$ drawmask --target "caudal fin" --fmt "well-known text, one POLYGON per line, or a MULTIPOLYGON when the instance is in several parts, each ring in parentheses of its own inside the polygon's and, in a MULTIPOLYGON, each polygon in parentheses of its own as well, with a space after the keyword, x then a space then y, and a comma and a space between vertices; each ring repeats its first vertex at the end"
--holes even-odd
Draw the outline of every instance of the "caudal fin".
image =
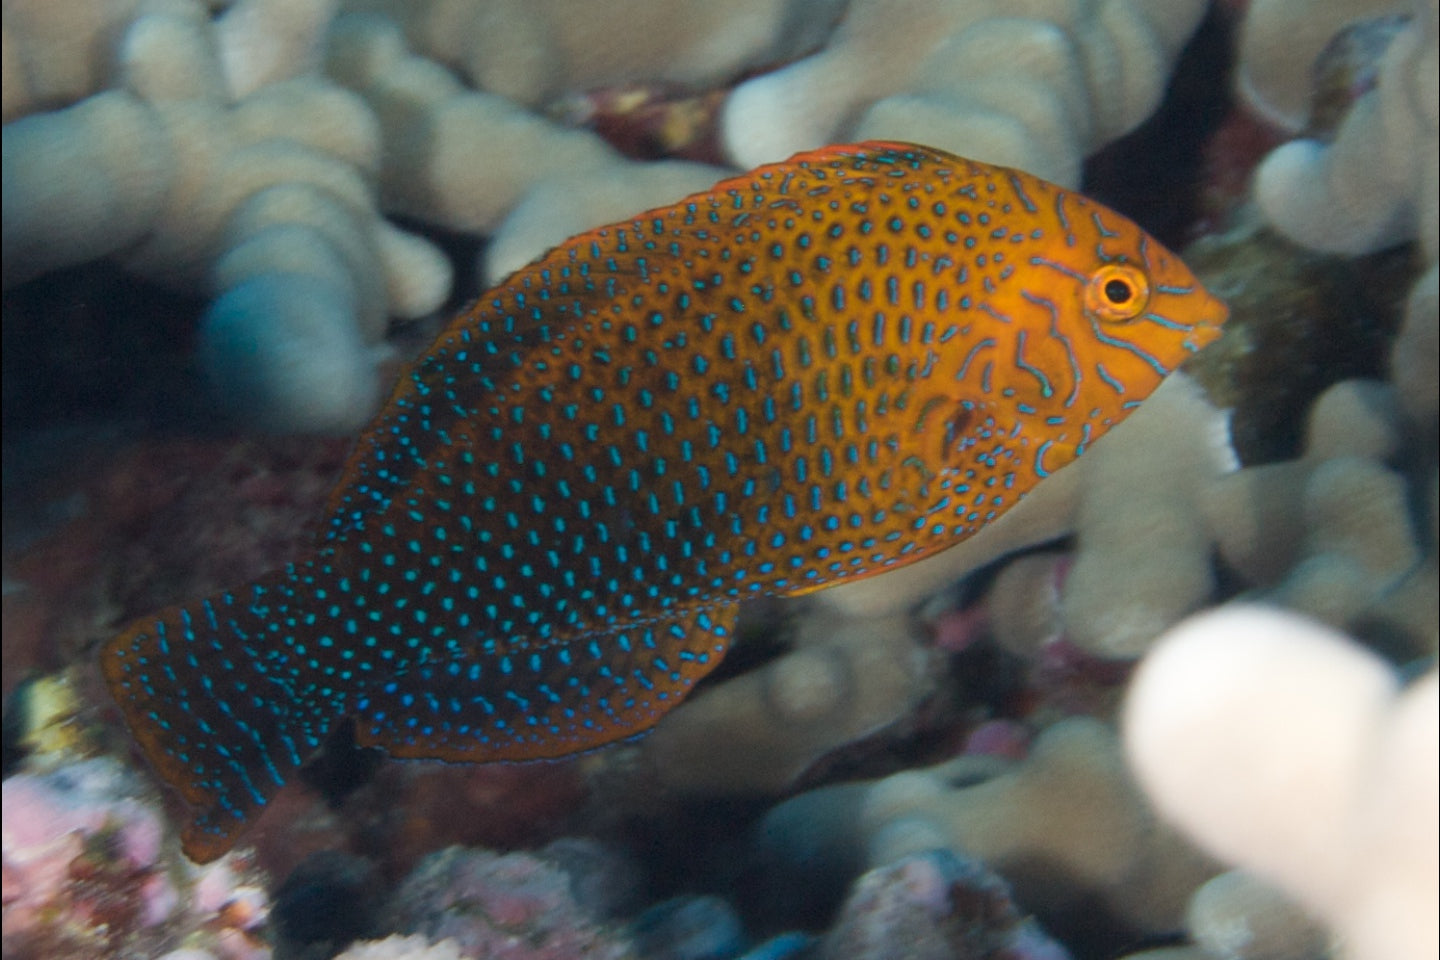
POLYGON ((131 732, 160 776, 183 796, 195 813, 181 835, 186 856, 202 864, 221 856, 319 744, 337 713, 319 697, 316 684, 304 675, 304 659, 287 627, 293 626, 294 570, 279 571, 250 586, 137 620, 104 647, 101 654, 102 672, 131 732))

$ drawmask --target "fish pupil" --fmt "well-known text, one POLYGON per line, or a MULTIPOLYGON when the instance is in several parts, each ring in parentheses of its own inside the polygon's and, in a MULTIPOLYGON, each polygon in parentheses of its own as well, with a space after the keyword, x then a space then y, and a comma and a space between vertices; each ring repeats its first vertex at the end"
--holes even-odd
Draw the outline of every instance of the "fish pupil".
POLYGON ((1131 299, 1133 291, 1129 283, 1120 279, 1111 279, 1104 285, 1104 294, 1111 303, 1117 305, 1123 305, 1131 299))

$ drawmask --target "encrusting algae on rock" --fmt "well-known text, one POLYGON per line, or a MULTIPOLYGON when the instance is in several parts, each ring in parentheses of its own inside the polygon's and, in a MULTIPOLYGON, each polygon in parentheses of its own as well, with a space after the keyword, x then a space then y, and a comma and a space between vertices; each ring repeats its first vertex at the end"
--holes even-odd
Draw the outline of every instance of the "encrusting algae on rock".
POLYGON ((159 772, 197 811, 183 838, 193 859, 217 858, 340 721, 353 717, 357 741, 395 756, 476 762, 560 757, 645 732, 725 655, 741 598, 802 594, 919 560, 976 532, 1126 416, 1184 359, 1215 339, 1228 313, 1172 254, 1113 211, 1021 172, 968 161, 923 146, 881 142, 823 149, 755 170, 676 203, 576 237, 512 276, 455 319, 405 374, 351 455, 314 553, 254 583, 136 621, 102 651, 104 673, 133 733, 159 772))

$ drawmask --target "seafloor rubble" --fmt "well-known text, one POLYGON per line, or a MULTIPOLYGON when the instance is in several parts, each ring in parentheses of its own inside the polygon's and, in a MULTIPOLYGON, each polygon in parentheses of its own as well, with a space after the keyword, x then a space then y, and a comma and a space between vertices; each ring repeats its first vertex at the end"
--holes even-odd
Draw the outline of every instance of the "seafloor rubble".
POLYGON ((1437 496, 1437 15, 1434 1, 1386 2, 1103 0, 1009 4, 976 0, 427 0, 423 1, 7 0, 3 8, 5 444, 3 938, 6 957, 448 959, 464 957, 829 958, 1429 958, 1437 952, 1437 496), (905 571, 744 613, 741 641, 717 674, 648 737, 562 763, 479 767, 383 762, 337 737, 226 859, 198 869, 180 855, 167 802, 139 768, 91 666, 94 648, 131 615, 241 581, 294 556, 311 532, 353 430, 367 419, 396 360, 423 345, 438 312, 574 232, 702 188, 727 171, 835 140, 901 137, 1028 169, 1102 197, 1174 245, 1235 312, 1225 335, 1124 424, 980 535, 905 571))

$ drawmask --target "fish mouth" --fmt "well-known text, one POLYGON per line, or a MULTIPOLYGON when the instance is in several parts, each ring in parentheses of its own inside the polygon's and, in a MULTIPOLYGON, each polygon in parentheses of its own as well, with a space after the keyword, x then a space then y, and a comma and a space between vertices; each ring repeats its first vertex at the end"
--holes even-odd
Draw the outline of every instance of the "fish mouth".
POLYGON ((1211 295, 1207 295, 1206 301, 1199 311, 1187 340, 1187 346, 1192 350, 1197 350, 1214 342, 1221 335, 1223 327, 1230 317, 1231 311, 1227 303, 1211 295))
POLYGON ((1221 326, 1229 319, 1231 312, 1229 305, 1224 301, 1212 295, 1208 295, 1206 308, 1202 313, 1202 323, 1217 328, 1221 326))

